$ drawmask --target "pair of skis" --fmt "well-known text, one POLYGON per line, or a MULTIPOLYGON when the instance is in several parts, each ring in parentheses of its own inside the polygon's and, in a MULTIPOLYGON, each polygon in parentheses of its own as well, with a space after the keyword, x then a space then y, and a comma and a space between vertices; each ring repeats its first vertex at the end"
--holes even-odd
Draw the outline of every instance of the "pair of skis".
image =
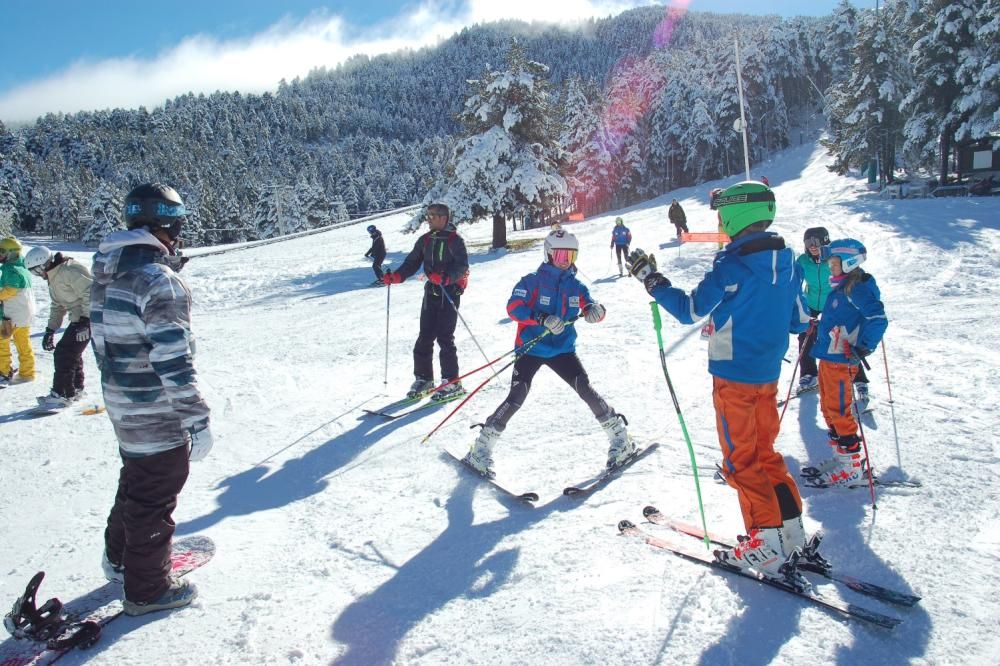
MULTIPOLYGON (((899 618, 887 615, 868 608, 823 595, 811 588, 801 590, 787 582, 757 575, 751 571, 732 567, 717 560, 713 554, 693 542, 682 544, 644 531, 628 520, 621 520, 618 526, 620 533, 642 539, 651 546, 671 552, 686 560, 705 565, 717 570, 742 576, 793 594, 853 619, 864 621, 891 630, 903 621, 899 618)), ((798 562, 798 571, 808 573, 815 573, 842 584, 855 591, 887 603, 907 607, 911 607, 920 601, 920 597, 888 588, 837 572, 831 568, 812 564, 807 560, 801 558, 798 562)), ((703 541, 706 534, 701 528, 669 518, 654 507, 648 506, 643 509, 644 517, 651 523, 668 527, 680 534, 691 536, 703 541)), ((708 539, 717 545, 728 548, 734 547, 733 541, 708 532, 708 539)))
MULTIPOLYGON (((617 466, 606 468, 585 481, 577 484, 566 486, 563 490, 563 495, 580 499, 584 498, 622 475, 624 471, 636 462, 645 457, 658 447, 658 443, 654 442, 642 448, 638 448, 631 456, 617 466)), ((532 504, 539 501, 539 495, 534 491, 518 492, 510 489, 507 484, 494 478, 487 477, 471 466, 460 456, 449 450, 444 449, 449 458, 474 474, 479 478, 489 483, 496 489, 503 494, 525 503, 532 504)))

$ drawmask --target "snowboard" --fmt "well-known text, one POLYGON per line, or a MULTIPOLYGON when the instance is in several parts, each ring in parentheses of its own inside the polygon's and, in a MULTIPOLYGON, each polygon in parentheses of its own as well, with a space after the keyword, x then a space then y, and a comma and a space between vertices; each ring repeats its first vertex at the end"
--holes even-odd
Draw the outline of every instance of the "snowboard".
MULTIPOLYGON (((108 582, 100 587, 66 603, 62 610, 69 622, 94 621, 102 627, 124 615, 122 600, 122 587, 120 583, 108 582)), ((18 640, 11 637, 0 644, 0 666, 39 666, 51 664, 75 648, 50 649, 45 643, 25 639, 18 640)), ((173 541, 171 553, 171 575, 183 576, 206 564, 215 554, 215 544, 209 537, 198 535, 173 541)))

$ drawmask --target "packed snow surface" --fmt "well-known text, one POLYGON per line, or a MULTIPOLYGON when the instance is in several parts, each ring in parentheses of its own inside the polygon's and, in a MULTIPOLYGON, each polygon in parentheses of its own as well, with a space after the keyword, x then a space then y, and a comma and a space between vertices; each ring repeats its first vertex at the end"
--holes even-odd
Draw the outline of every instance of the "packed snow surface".
MULTIPOLYGON (((890 320, 884 347, 871 356, 876 413, 863 424, 873 464, 886 477, 917 479, 921 488, 877 487, 877 511, 867 491, 804 490, 806 528, 825 530, 824 553, 841 571, 924 597, 914 609, 892 607, 815 578, 819 590, 903 619, 892 633, 849 620, 780 591, 710 570, 617 534, 618 520, 641 521, 645 504, 692 523, 700 520, 687 448, 661 369, 647 294, 633 278, 619 278, 608 247, 614 218, 620 215, 633 232, 633 247, 655 252, 664 273, 679 287, 692 289, 712 263, 714 244, 677 244, 666 211, 672 197, 682 201, 692 232, 716 230, 707 191, 738 178, 683 189, 634 207, 566 226, 580 238, 579 274, 609 314, 600 325, 580 322, 578 352, 596 389, 629 420, 633 437, 661 447, 608 486, 584 500, 562 497, 562 487, 588 478, 604 466, 608 441, 585 405, 550 370, 539 371, 526 404, 510 423, 495 451, 497 472, 514 489, 542 495, 534 509, 507 499, 444 457, 443 447, 462 453, 509 388, 509 369, 488 383, 427 443, 421 441, 458 403, 388 422, 361 412, 399 398, 409 384, 423 284, 416 277, 390 290, 372 287, 364 225, 193 259, 182 272, 193 290, 198 379, 211 408, 216 445, 208 459, 194 465, 176 511, 177 535, 208 534, 219 546, 215 560, 192 575, 201 597, 188 609, 114 621, 94 649, 69 653, 62 663, 545 664, 994 664, 1000 661, 1000 583, 997 308, 1000 303, 1000 198, 887 200, 868 192, 863 181, 831 175, 821 148, 805 144, 754 169, 775 187, 779 215, 773 227, 801 252, 803 229, 818 225, 865 242, 890 320)), ((106 416, 75 413, 101 401, 98 373, 88 350, 86 400, 69 413, 29 421, 22 413, 50 388, 52 359, 39 348, 49 302, 45 284, 34 286, 40 309, 33 335, 40 369, 38 380, 0 391, 3 461, 0 467, 0 601, 6 608, 38 569, 47 573, 40 595, 68 601, 103 584, 99 565, 106 517, 120 468, 115 438, 106 416)), ((460 307, 464 321, 490 359, 513 349, 515 327, 504 310, 514 282, 540 264, 543 229, 511 232, 511 241, 538 240, 526 250, 489 253, 489 223, 460 227, 470 249, 471 282, 460 307)), ((664 315, 665 355, 698 463, 709 468, 720 459, 700 326, 684 326, 664 315)), ((793 473, 830 455, 815 394, 790 404, 777 442, 793 473)), ((699 479, 709 529, 732 536, 743 530, 735 492, 704 474, 699 479)), ((402 233, 408 213, 380 220, 392 264, 399 265, 417 237, 402 233)), ((460 322, 457 337, 463 372, 486 363, 469 331, 460 322)), ((470 390, 491 376, 483 370, 464 380, 470 390)), ((794 363, 784 367, 779 392, 787 392, 794 363)), ((55 245, 89 264, 88 251, 55 245)))

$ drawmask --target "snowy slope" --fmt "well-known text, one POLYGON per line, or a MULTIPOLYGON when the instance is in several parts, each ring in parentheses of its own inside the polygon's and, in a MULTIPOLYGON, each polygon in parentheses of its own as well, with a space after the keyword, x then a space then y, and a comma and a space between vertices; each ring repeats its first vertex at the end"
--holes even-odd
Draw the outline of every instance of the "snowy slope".
MULTIPOLYGON (((800 249, 803 228, 819 224, 866 242, 891 322, 886 341, 898 439, 896 444, 881 350, 874 355, 873 390, 880 405, 866 432, 876 468, 923 481, 922 489, 881 489, 875 513, 867 493, 805 490, 807 527, 827 531, 825 555, 845 571, 925 597, 914 610, 898 609, 824 584, 821 590, 905 619, 892 634, 850 622, 777 591, 710 571, 616 535, 615 524, 624 517, 641 524, 641 507, 649 502, 682 519, 697 520, 697 504, 684 441, 660 370, 646 293, 632 278, 618 279, 608 249, 612 219, 621 213, 638 247, 657 252, 663 271, 680 287, 691 288, 711 264, 712 245, 675 245, 665 211, 673 195, 684 204, 692 231, 715 230, 706 201, 710 183, 572 226, 581 243, 579 267, 609 314, 601 325, 580 324, 579 352, 597 390, 631 421, 633 436, 662 446, 621 478, 583 502, 559 496, 563 485, 585 479, 603 466, 607 441, 585 406, 550 371, 540 371, 525 407, 515 416, 496 450, 497 470, 518 489, 540 492, 536 509, 510 503, 442 457, 442 446, 461 452, 508 389, 509 371, 489 384, 426 445, 420 440, 452 407, 389 423, 362 417, 359 407, 384 405, 408 387, 422 286, 416 278, 391 289, 387 386, 385 380, 387 290, 365 288, 371 277, 363 225, 281 243, 191 260, 184 273, 194 292, 199 378, 212 409, 216 446, 208 460, 194 465, 176 514, 179 535, 206 533, 220 546, 215 561, 193 575, 202 595, 192 608, 157 616, 117 620, 93 650, 67 655, 66 664, 343 663, 759 664, 866 663, 993 664, 1000 656, 997 568, 1000 549, 996 303, 1000 302, 1000 198, 885 201, 865 192, 862 182, 830 175, 820 148, 806 146, 784 152, 758 170, 775 186, 780 212, 774 228, 800 249)), ((0 603, 10 604, 36 570, 48 572, 40 596, 71 599, 100 585, 102 534, 119 467, 112 429, 104 416, 60 415, 34 421, 15 418, 48 388, 52 355, 39 352, 40 381, 0 391, 3 463, 0 467, 0 603)), ((470 246, 473 278, 460 312, 490 357, 512 349, 515 329, 504 309, 513 282, 540 263, 541 249, 488 255, 489 225, 461 228, 470 246)), ((665 319, 666 357, 700 464, 719 459, 704 348, 698 329, 665 319)), ((790 405, 778 443, 794 471, 829 454, 814 397, 790 405)), ((702 477, 701 484, 710 529, 733 535, 742 528, 735 492, 702 477)), ((379 222, 395 265, 415 239, 400 232, 408 215, 379 222)), ((463 369, 483 364, 483 358, 461 323, 457 334, 463 369)), ((88 402, 101 403, 96 370, 88 352, 88 402)), ((512 238, 542 238, 544 230, 511 233, 512 238)), ((37 287, 43 314, 49 302, 43 284, 37 287)), ((465 382, 470 388, 489 376, 481 372, 465 382)), ((788 364, 780 389, 786 391, 793 367, 788 364)))

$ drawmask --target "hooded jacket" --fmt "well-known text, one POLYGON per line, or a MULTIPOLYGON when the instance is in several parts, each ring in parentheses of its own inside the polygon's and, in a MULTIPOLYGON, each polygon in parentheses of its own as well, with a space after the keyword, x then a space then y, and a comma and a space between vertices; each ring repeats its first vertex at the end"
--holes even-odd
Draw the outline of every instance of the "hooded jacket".
MULTIPOLYGON (((455 225, 449 222, 441 231, 427 231, 417 239, 413 248, 396 271, 405 279, 411 277, 422 266, 425 274, 438 273, 446 279, 446 287, 450 295, 461 294, 464 289, 469 267, 467 249, 463 239, 457 232, 455 225)), ((439 301, 443 301, 439 286, 428 280, 425 284, 425 296, 439 301)))
POLYGON ((27 327, 31 325, 36 311, 35 299, 33 293, 31 275, 24 265, 22 256, 17 258, 0 264, 0 311, 3 317, 11 319, 15 327, 27 327))
MULTIPOLYGON (((594 303, 588 290, 575 276, 575 271, 560 269, 547 262, 540 265, 536 272, 523 276, 514 288, 508 302, 507 311, 511 318, 518 323, 516 342, 518 347, 542 335, 547 330, 540 321, 546 315, 554 315, 565 321, 578 317, 587 306, 594 303)), ((550 358, 560 354, 574 352, 577 333, 575 325, 567 325, 562 333, 545 335, 526 354, 543 358, 550 358)))
POLYGON ((832 289, 823 309, 812 354, 815 358, 845 364, 858 362, 846 354, 845 346, 861 347, 873 351, 881 341, 888 324, 878 287, 874 277, 858 269, 859 273, 849 282, 844 282, 832 289))
POLYGON ((71 323, 76 322, 81 318, 90 316, 90 294, 93 277, 88 269, 71 258, 66 258, 46 272, 51 303, 50 314, 47 327, 54 331, 58 330, 67 314, 71 323))
POLYGON ((809 321, 809 314, 801 294, 802 272, 781 237, 771 232, 754 232, 730 242, 714 259, 713 267, 690 294, 666 284, 653 290, 653 296, 659 304, 682 323, 691 324, 710 314, 709 371, 713 376, 742 383, 761 384, 778 381, 782 360, 788 348, 789 334, 805 331, 809 321))
POLYGON ((832 289, 830 285, 830 271, 827 261, 815 258, 807 252, 800 255, 796 261, 803 268, 804 290, 807 306, 815 313, 821 312, 832 289))
POLYGON ((144 456, 187 445, 189 429, 199 430, 208 425, 209 409, 198 390, 193 362, 194 342, 190 327, 191 293, 187 285, 168 264, 168 249, 145 229, 112 232, 102 241, 94 257, 91 314, 93 348, 101 374, 103 392, 108 413, 124 456, 144 456))

